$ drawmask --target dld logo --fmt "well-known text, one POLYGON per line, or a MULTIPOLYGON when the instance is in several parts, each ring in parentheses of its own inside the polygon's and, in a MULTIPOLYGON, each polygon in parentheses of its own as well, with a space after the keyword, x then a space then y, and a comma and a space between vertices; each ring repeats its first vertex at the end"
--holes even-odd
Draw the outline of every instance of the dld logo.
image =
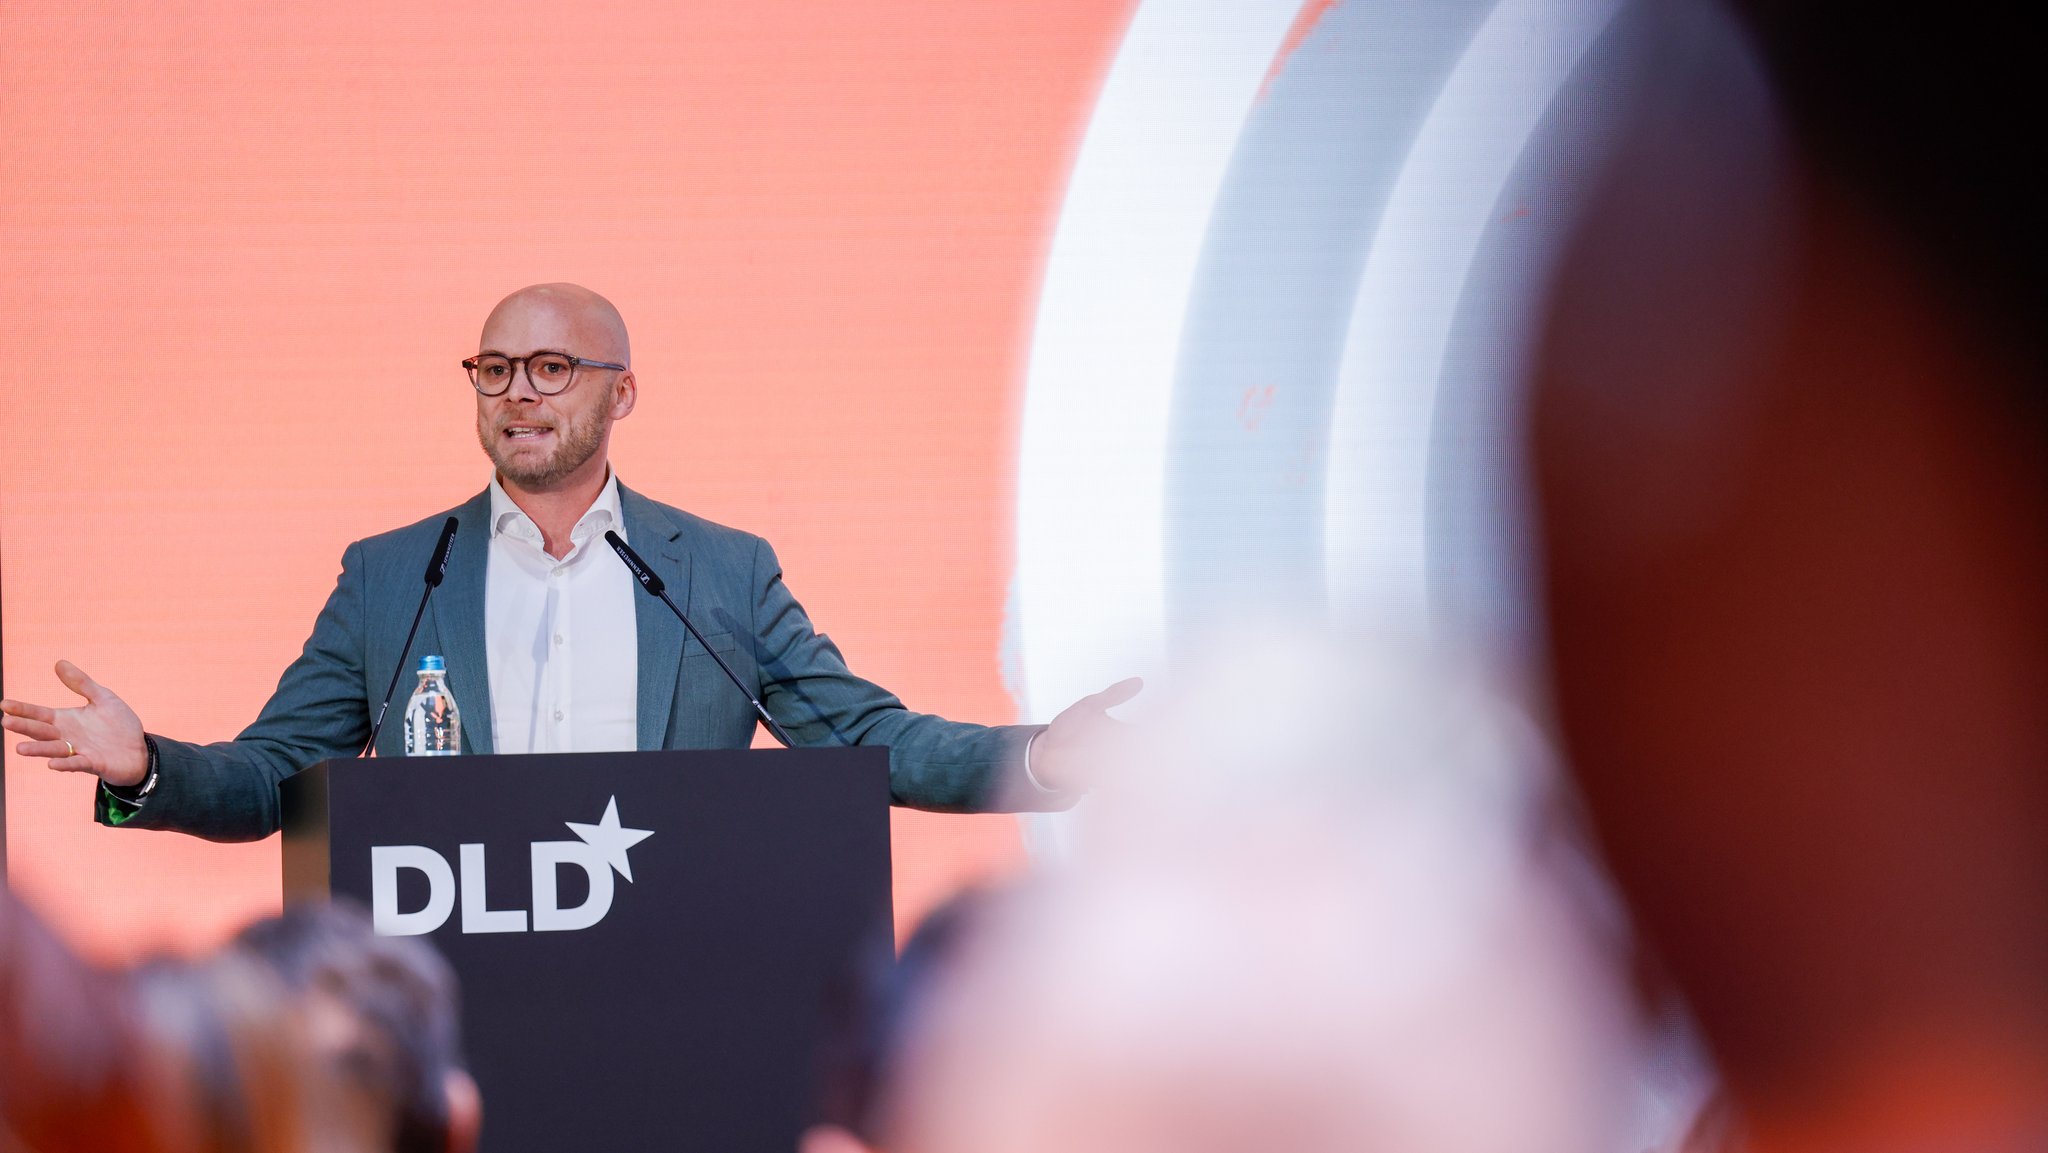
MULTIPOLYGON (((459 847, 460 881, 444 855, 420 844, 371 847, 373 925, 378 934, 393 936, 429 934, 445 924, 460 899, 462 933, 528 932, 529 911, 518 909, 490 909, 486 890, 485 845, 465 843, 459 847), (412 869, 427 878, 429 895, 425 906, 413 912, 399 911, 398 876, 401 869, 412 869)), ((614 796, 597 825, 564 822, 580 839, 530 843, 532 908, 531 931, 568 931, 588 928, 603 919, 613 902, 613 871, 631 883, 633 879, 627 851, 653 831, 621 827, 614 796), (564 909, 558 904, 558 869, 565 866, 579 867, 588 877, 588 895, 581 904, 564 909)))

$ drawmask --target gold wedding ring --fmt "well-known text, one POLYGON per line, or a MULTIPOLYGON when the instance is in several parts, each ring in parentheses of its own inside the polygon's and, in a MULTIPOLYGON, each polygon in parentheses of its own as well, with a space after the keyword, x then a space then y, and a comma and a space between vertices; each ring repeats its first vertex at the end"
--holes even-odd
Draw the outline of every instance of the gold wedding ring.
POLYGON ((65 744, 67 749, 67 757, 75 757, 77 754, 74 746, 69 740, 65 740, 65 744))

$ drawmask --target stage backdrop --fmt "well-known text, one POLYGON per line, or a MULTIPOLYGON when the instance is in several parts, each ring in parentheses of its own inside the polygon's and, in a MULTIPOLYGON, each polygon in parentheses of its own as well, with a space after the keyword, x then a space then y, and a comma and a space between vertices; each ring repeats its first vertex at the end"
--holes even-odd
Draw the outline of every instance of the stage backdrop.
MULTIPOLYGON (((614 298, 631 324, 641 402, 613 442, 619 475, 643 492, 773 539, 792 587, 857 668, 923 710, 985 722, 1046 719, 1075 697, 1135 671, 1157 676, 1225 625, 1277 609, 1325 615, 1335 627, 1451 634, 1525 668, 1534 660, 1514 414, 1546 271, 1563 237, 1634 16, 1626 0, 795 0, 682 6, 645 0, 303 6, 225 0, 93 5, 18 0, 0 8, 0 585, 7 693, 62 703, 50 664, 66 656, 127 697, 157 732, 224 740, 254 716, 332 585, 345 543, 459 503, 487 481, 460 361, 497 298, 536 280, 577 280, 614 298)), ((7 754, 5 842, 13 883, 99 956, 202 946, 278 902, 276 842, 232 847, 91 825, 91 784, 7 754)), ((1024 858, 1016 820, 895 815, 897 909, 906 922, 962 883, 1015 869, 1024 858)))
MULTIPOLYGON (((1131 13, 1129 1, 680 5, 634 0, 563 3, 282 5, 239 0, 89 5, 24 1, 0 8, 0 363, 7 364, 1 470, 6 692, 38 701, 66 701, 49 667, 66 656, 127 698, 156 732, 225 740, 250 720, 304 639, 350 541, 458 504, 488 481, 463 370, 487 309, 508 290, 534 281, 576 280, 613 298, 631 326, 641 403, 613 442, 618 475, 643 492, 773 540, 792 588, 857 669, 922 710, 991 723, 1018 719, 998 666, 1003 606, 1011 575, 1015 460, 1023 361, 1051 223, 1090 107, 1131 13)), ((9 744, 6 813, 11 883, 101 956, 205 944, 278 902, 277 841, 232 846, 92 826, 89 782, 14 755, 9 744)), ((898 911, 908 917, 960 882, 1013 868, 1022 855, 1014 819, 896 814, 898 911)))

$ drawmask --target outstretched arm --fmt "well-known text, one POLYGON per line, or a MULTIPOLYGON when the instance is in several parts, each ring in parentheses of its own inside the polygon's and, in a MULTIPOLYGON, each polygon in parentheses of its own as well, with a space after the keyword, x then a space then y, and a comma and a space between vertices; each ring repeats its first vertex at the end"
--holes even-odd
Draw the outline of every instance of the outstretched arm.
POLYGON ((801 745, 888 745, 891 749, 892 794, 896 804, 938 811, 998 811, 1065 808, 1073 804, 1093 779, 1082 751, 1116 724, 1105 712, 1138 692, 1140 682, 1130 679, 1074 704, 1048 726, 981 726, 913 712, 886 690, 850 672, 836 645, 816 629, 786 586, 773 548, 758 540, 753 563, 755 653, 764 704, 801 745))
POLYGON ((369 731, 367 691, 363 670, 367 580, 360 543, 345 552, 342 573, 299 658, 287 669, 258 719, 232 741, 199 746, 158 735, 145 738, 141 722, 125 702, 66 661, 58 664, 58 676, 86 702, 67 710, 12 700, 4 703, 4 727, 30 739, 17 746, 22 755, 46 757, 54 770, 94 772, 114 793, 101 790, 99 812, 102 821, 136 827, 173 829, 217 841, 260 840, 280 825, 276 783, 298 770, 329 757, 354 755, 369 731), (154 753, 158 777, 146 801, 127 800, 120 791, 145 781, 154 753))

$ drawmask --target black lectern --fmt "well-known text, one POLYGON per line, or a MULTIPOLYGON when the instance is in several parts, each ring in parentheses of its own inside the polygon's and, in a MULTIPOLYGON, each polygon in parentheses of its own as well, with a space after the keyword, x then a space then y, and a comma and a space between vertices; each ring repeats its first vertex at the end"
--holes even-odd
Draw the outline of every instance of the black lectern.
POLYGON ((347 895, 370 907, 381 933, 429 935, 462 979, 466 1048, 485 1101, 484 1153, 579 1149, 790 1151, 806 1116, 823 997, 859 963, 891 945, 887 750, 843 748, 349 760, 325 762, 283 782, 285 897, 347 895))

